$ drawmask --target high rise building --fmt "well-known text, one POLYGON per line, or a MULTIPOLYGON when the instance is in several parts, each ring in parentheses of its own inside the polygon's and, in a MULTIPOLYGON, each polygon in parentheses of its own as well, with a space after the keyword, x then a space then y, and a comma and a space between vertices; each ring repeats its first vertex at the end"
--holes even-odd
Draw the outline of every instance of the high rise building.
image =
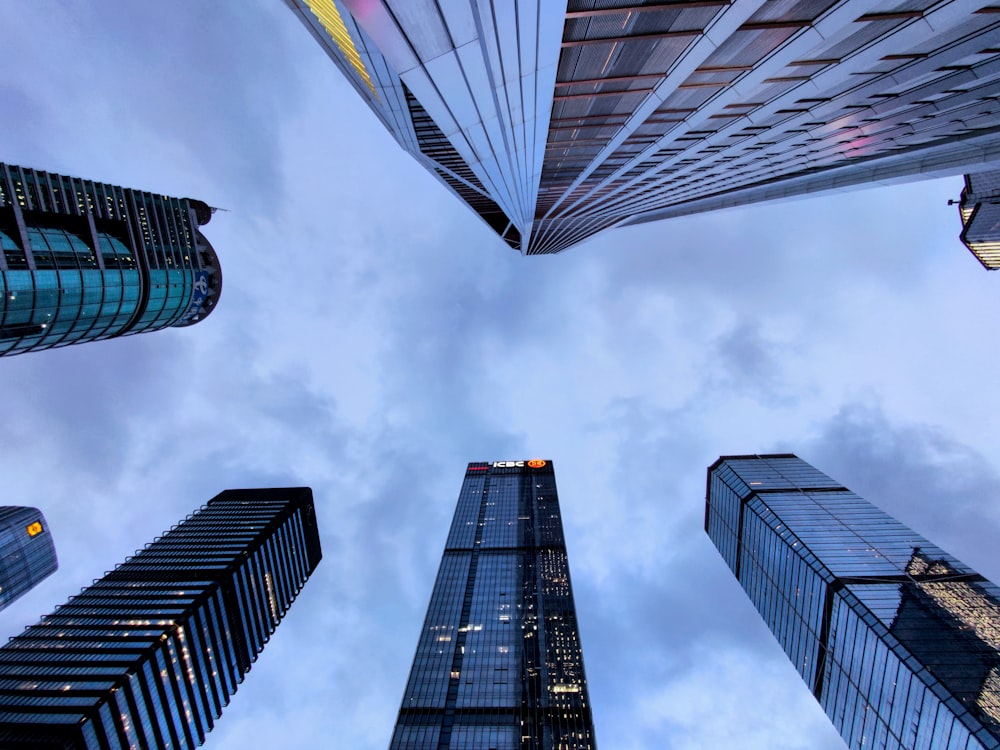
POLYGON ((963 228, 960 238, 977 259, 989 270, 1000 269, 1000 170, 965 175, 965 184, 959 203, 959 207, 963 228))
POLYGON ((55 571, 58 566, 55 548, 46 520, 38 509, 30 507, 2 506, 0 510, 0 609, 5 608, 55 571))
POLYGON ((771 631, 850 748, 958 748, 968 750, 1000 747, 1000 588, 907 527, 794 455, 723 456, 709 468, 705 528, 771 631))
POLYGON ((391 750, 592 750, 596 745, 552 462, 533 460, 469 463, 390 745, 391 750))
POLYGON ((212 246, 198 228, 209 221, 213 211, 201 200, 179 199, 0 163, 0 356, 197 323, 213 310, 221 291, 221 269, 212 246))
POLYGON ((478 3, 443 0, 285 0, 401 146, 481 216, 511 246, 526 254, 556 253, 608 228, 842 187, 980 171, 1000 162, 999 17, 989 0, 792 0, 529 0, 516 3, 478 3))
POLYGON ((226 490, 0 649, 0 747, 105 750, 136 748, 193 748, 200 745, 322 556, 311 492, 308 488, 226 490))

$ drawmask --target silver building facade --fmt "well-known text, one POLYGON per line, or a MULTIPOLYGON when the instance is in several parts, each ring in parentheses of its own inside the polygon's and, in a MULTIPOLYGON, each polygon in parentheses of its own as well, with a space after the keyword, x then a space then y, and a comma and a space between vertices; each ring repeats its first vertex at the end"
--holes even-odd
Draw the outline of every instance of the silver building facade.
POLYGON ((721 457, 708 470, 705 527, 708 535, 809 688, 850 748, 981 750, 1000 747, 1000 588, 909 528, 792 454, 721 457))
POLYGON ((1000 165, 1000 11, 987 0, 692 0, 671 2, 630 0, 529 0, 517 3, 482 0, 285 0, 401 145, 471 207, 510 245, 525 254, 557 253, 607 228, 845 187, 976 172, 1000 165))

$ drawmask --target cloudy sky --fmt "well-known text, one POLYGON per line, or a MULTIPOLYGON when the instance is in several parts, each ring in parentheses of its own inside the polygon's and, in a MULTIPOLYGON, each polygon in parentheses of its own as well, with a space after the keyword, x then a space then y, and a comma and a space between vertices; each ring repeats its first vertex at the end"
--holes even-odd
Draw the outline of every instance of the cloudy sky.
POLYGON ((957 241, 960 177, 747 208, 611 232, 556 257, 520 257, 399 149, 280 0, 179 0, 167 3, 6 0, 0 3, 0 161, 203 200, 223 209, 204 230, 220 255, 226 281, 218 310, 198 326, 10 358, 1 362, 3 503, 37 505, 49 518, 62 563, 56 575, 0 615, 1 631, 12 636, 224 488, 309 485, 315 494, 325 557, 205 744, 216 750, 283 747, 385 748, 388 743, 465 465, 469 461, 544 457, 555 461, 599 746, 606 748, 841 748, 841 742, 702 531, 705 469, 719 454, 794 451, 995 580, 1000 580, 1000 493, 997 283, 957 241))

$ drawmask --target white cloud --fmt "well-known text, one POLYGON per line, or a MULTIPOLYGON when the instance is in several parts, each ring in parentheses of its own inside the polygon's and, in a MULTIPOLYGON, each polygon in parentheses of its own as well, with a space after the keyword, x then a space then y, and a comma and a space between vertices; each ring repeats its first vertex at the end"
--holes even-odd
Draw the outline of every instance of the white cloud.
POLYGON ((665 687, 655 683, 644 686, 645 690, 625 722, 637 728, 630 733, 635 739, 621 747, 653 747, 658 739, 675 750, 701 750, 705 748, 740 748, 744 750, 837 750, 844 745, 810 692, 780 652, 768 658, 723 644, 713 644, 695 649, 689 667, 670 678, 665 687))

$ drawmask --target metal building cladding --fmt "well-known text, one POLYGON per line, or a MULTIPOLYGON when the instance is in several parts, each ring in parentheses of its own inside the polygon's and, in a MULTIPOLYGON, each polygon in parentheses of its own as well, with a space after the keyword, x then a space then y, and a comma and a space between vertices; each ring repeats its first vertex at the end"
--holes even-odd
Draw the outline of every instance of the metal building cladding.
POLYGON ((445 0, 285 0, 399 144, 467 204, 512 247, 526 254, 557 253, 605 229, 750 203, 872 183, 888 183, 1000 168, 1000 15, 991 0, 745 0, 529 0, 518 2, 449 2, 445 0))

